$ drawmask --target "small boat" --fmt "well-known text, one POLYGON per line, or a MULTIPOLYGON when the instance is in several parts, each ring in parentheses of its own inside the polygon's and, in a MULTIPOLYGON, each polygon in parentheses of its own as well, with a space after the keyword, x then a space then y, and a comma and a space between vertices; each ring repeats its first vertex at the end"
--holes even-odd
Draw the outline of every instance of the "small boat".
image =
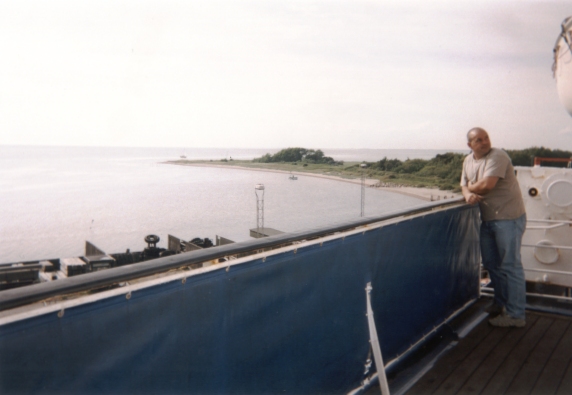
POLYGON ((186 155, 181 155, 180 158, 182 159, 186 159, 187 158, 186 155))
POLYGON ((289 177, 290 180, 296 180, 298 179, 296 175, 294 175, 291 173, 289 177))

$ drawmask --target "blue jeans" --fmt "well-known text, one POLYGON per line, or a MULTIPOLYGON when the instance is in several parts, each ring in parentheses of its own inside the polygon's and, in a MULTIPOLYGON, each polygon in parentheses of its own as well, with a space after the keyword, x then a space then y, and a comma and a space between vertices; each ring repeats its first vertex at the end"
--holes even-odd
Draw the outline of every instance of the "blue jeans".
POLYGON ((522 238, 526 225, 526 215, 524 214, 516 220, 497 220, 482 222, 480 230, 480 238, 482 262, 484 267, 489 273, 494 291, 494 300, 497 304, 506 308, 507 314, 514 318, 525 318, 526 290, 525 277, 520 254, 522 238))

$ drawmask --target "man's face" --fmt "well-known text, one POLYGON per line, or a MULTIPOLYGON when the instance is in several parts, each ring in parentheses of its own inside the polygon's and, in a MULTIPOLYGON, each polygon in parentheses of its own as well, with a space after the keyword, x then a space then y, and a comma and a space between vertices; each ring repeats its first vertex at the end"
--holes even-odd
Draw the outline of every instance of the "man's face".
POLYGON ((470 140, 468 144, 477 159, 487 154, 491 149, 491 143, 488 134, 484 131, 470 132, 470 140))

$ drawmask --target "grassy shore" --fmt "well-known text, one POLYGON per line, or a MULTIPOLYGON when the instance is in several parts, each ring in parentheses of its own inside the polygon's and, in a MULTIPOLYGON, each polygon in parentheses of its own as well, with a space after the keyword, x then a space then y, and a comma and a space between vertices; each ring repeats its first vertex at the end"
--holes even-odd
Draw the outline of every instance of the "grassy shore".
POLYGON ((313 173, 336 176, 343 178, 355 178, 360 176, 359 172, 348 170, 353 166, 359 165, 359 162, 349 162, 342 166, 334 166, 326 164, 312 164, 308 163, 304 164, 300 163, 296 164, 291 162, 267 163, 263 163, 246 160, 175 160, 167 163, 180 164, 193 164, 220 165, 254 169, 277 170, 289 172, 309 173, 313 173))
MULTIPOLYGON (((425 188, 432 191, 437 190, 459 193, 460 189, 459 183, 464 155, 451 152, 436 156, 430 160, 418 159, 408 159, 404 161, 384 158, 375 162, 342 162, 326 156, 321 150, 306 149, 299 147, 291 147, 282 150, 273 155, 268 154, 253 160, 176 160, 168 163, 183 165, 201 165, 235 167, 256 170, 290 172, 300 175, 305 174, 321 175, 323 177, 334 177, 339 180, 354 181, 359 180, 364 175, 367 180, 367 185, 388 188, 425 188)), ((572 158, 572 151, 553 150, 542 147, 533 147, 523 150, 506 150, 515 166, 532 166, 535 157, 554 158, 572 158)))
POLYGON ((311 175, 321 175, 327 177, 333 177, 344 180, 358 182, 361 178, 363 172, 365 176, 367 185, 371 187, 375 186, 387 188, 408 188, 403 190, 411 191, 411 188, 424 188, 428 190, 422 193, 419 190, 419 196, 425 196, 428 200, 431 191, 440 189, 445 191, 456 192, 453 188, 440 188, 442 185, 442 181, 433 177, 422 177, 411 174, 401 174, 389 171, 381 171, 376 169, 362 168, 360 166, 361 162, 346 162, 342 165, 338 165, 307 163, 300 162, 296 163, 288 162, 266 163, 255 162, 248 160, 175 160, 166 163, 181 165, 210 166, 218 166, 242 168, 257 170, 287 172, 291 172, 298 175, 306 174, 311 175))

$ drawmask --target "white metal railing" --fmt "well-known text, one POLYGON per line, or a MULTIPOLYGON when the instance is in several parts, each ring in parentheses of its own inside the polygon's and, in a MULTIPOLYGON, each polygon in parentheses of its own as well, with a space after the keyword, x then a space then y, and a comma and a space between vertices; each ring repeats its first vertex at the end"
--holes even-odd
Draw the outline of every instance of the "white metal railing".
MULTIPOLYGON (((527 292, 526 295, 536 297, 548 299, 553 299, 557 300, 570 301, 572 302, 572 297, 568 296, 563 296, 547 294, 535 293, 531 293, 527 292)), ((482 295, 489 297, 491 297, 494 295, 494 291, 492 288, 484 287, 481 289, 482 295)))
POLYGON ((532 247, 556 249, 559 249, 572 250, 572 246, 566 246, 542 244, 522 244, 521 247, 532 247))
POLYGON ((529 230, 546 230, 553 229, 566 226, 567 225, 572 226, 572 221, 558 220, 535 219, 528 219, 527 221, 528 223, 532 222, 537 223, 545 223, 552 224, 554 225, 536 226, 527 226, 526 229, 529 230))
POLYGON ((523 270, 528 271, 537 272, 549 274, 569 275, 571 275, 572 277, 572 272, 560 271, 556 270, 544 269, 538 269, 526 268, 523 270))

